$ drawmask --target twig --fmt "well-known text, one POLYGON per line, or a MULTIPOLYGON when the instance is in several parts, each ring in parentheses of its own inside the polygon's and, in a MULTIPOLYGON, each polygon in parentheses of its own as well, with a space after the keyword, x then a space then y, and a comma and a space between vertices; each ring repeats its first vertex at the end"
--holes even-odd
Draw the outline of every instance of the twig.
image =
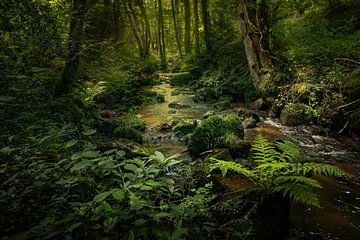
POLYGON ((342 109, 343 108, 345 108, 357 103, 360 102, 360 99, 358 99, 354 101, 346 104, 338 107, 337 110, 338 111, 342 109))
POLYGON ((348 126, 349 124, 349 120, 347 120, 343 128, 337 132, 337 134, 341 134, 348 126))
POLYGON ((348 61, 354 63, 358 65, 360 65, 360 62, 350 59, 346 58, 336 58, 333 60, 339 60, 348 61))

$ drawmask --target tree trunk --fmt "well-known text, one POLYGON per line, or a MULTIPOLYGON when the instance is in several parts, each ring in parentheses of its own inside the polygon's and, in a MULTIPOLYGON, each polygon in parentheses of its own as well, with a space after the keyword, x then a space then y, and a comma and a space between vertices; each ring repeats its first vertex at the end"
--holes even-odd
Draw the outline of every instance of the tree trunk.
POLYGON ((119 0, 114 0, 113 5, 113 12, 114 20, 113 18, 114 24, 114 34, 115 32, 114 39, 115 41, 119 39, 120 27, 120 23, 119 18, 120 20, 120 16, 119 12, 120 12, 119 0))
POLYGON ((194 30, 195 48, 195 54, 197 57, 200 53, 199 29, 199 22, 198 5, 198 0, 193 0, 194 8, 193 7, 194 13, 194 30))
POLYGON ((179 30, 177 24, 176 14, 175 7, 175 0, 171 0, 171 8, 173 20, 174 28, 176 39, 178 50, 181 58, 183 58, 182 48, 181 39, 179 34, 179 30))
POLYGON ((83 30, 85 12, 86 4, 86 0, 73 0, 72 12, 72 16, 70 25, 70 29, 68 39, 68 54, 66 63, 64 69, 62 73, 61 80, 57 85, 55 94, 58 96, 69 93, 75 81, 80 59, 79 55, 81 50, 81 41, 83 30))
POLYGON ((145 57, 144 50, 139 32, 136 21, 136 18, 130 12, 126 3, 130 3, 127 1, 125 4, 125 11, 129 19, 130 24, 135 38, 136 42, 138 46, 139 54, 140 58, 144 58, 145 57))
POLYGON ((185 20, 185 37, 184 41, 185 45, 185 55, 187 55, 191 54, 191 35, 191 11, 190 0, 184 0, 184 4, 185 20))
POLYGON ((160 54, 161 64, 162 68, 166 68, 166 52, 164 30, 164 23, 162 5, 162 1, 160 0, 158 0, 158 32, 159 42, 160 54))
POLYGON ((267 13, 267 7, 265 3, 256 4, 256 1, 257 0, 239 0, 239 8, 240 12, 239 17, 239 27, 240 33, 243 39, 248 63, 250 71, 250 74, 253 80, 254 87, 262 93, 265 93, 263 88, 261 88, 261 84, 263 77, 266 73, 270 72, 272 67, 270 51, 269 52, 270 29, 267 13), (246 4, 250 2, 257 5, 256 8, 251 8, 246 4))
POLYGON ((206 48, 208 52, 211 51, 210 31, 210 24, 209 20, 210 18, 208 10, 208 0, 201 0, 202 12, 202 18, 204 29, 204 40, 206 47, 206 48))
POLYGON ((145 24, 145 38, 143 44, 145 57, 149 55, 150 51, 150 46, 151 36, 150 25, 146 10, 146 9, 144 5, 144 1, 142 0, 136 0, 136 2, 140 9, 143 20, 144 18, 145 24))

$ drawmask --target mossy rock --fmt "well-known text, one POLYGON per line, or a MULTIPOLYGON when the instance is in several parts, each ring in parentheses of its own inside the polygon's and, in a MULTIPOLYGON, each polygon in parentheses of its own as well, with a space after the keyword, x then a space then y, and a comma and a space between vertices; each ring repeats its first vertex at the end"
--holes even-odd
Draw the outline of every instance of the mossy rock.
POLYGON ((196 120, 190 119, 181 119, 172 129, 172 131, 183 136, 187 135, 188 134, 193 132, 197 125, 197 124, 196 120))
POLYGON ((256 126, 257 121, 253 118, 251 117, 250 117, 246 118, 246 119, 242 121, 242 124, 245 129, 256 128, 257 124, 256 126))
POLYGON ((181 67, 180 72, 190 72, 194 80, 195 79, 199 79, 201 76, 202 75, 201 70, 199 67, 193 64, 184 63, 181 67))
POLYGON ((313 86, 312 84, 305 82, 301 82, 303 83, 297 83, 292 85, 290 89, 290 93, 289 94, 300 100, 300 101, 304 103, 308 102, 313 86))
POLYGON ((140 118, 134 118, 129 121, 129 125, 133 128, 141 132, 144 132, 146 129, 146 125, 144 120, 140 118))
POLYGON ((152 102, 162 103, 165 102, 165 97, 162 95, 154 91, 146 91, 145 93, 144 91, 144 96, 150 100, 152 102))
POLYGON ((113 132, 113 136, 132 140, 138 143, 142 143, 142 136, 141 132, 137 130, 132 127, 117 127, 113 132))
POLYGON ((239 117, 231 114, 223 117, 217 116, 211 116, 203 121, 201 125, 196 128, 190 138, 188 144, 188 148, 190 152, 193 156, 199 156, 203 152, 212 149, 220 147, 224 144, 228 136, 233 136, 237 138, 242 139, 244 135, 244 130, 239 117))
POLYGON ((185 104, 178 103, 172 102, 174 103, 169 103, 168 106, 169 108, 180 109, 190 108, 192 106, 185 104))
POLYGON ((215 89, 211 87, 204 87, 197 90, 196 91, 194 99, 195 102, 199 102, 204 101, 204 102, 215 101, 218 97, 217 98, 217 93, 215 89))
POLYGON ((160 75, 160 80, 162 80, 170 83, 171 85, 176 86, 183 86, 189 84, 190 81, 193 80, 193 77, 190 72, 181 72, 177 73, 164 73, 160 75))
POLYGON ((217 115, 216 114, 214 110, 209 110, 211 111, 207 111, 204 115, 203 113, 203 117, 202 115, 203 119, 206 119, 210 117, 211 116, 217 115))
POLYGON ((216 103, 213 105, 215 109, 220 110, 225 110, 231 108, 231 105, 229 100, 222 100, 224 101, 220 101, 216 103))
POLYGON ((296 126, 304 124, 309 123, 309 120, 307 116, 307 111, 309 110, 309 106, 299 103, 295 103, 284 106, 286 107, 281 112, 280 118, 282 125, 289 126, 296 126))

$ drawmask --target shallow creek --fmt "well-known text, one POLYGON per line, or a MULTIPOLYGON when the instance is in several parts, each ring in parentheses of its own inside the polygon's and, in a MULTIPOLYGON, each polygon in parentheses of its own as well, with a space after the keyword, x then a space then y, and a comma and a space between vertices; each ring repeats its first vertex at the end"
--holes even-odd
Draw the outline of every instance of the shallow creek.
MULTIPOLYGON (((349 143, 349 139, 333 138, 319 135, 317 127, 283 127, 278 120, 269 118, 267 112, 259 112, 261 119, 256 128, 245 130, 245 139, 252 139, 259 133, 272 140, 283 139, 288 139, 298 144, 307 155, 319 158, 325 162, 335 164, 347 171, 352 177, 340 180, 328 177, 317 177, 324 187, 317 192, 320 196, 322 208, 295 205, 292 209, 293 222, 302 228, 311 239, 320 239, 335 240, 339 239, 348 240, 360 239, 360 153, 349 147, 355 143, 349 143)), ((148 127, 143 137, 146 148, 151 152, 157 150, 163 152, 167 157, 179 152, 184 160, 191 161, 183 138, 178 136, 173 131, 164 131, 167 125, 174 121, 182 119, 194 119, 200 123, 203 114, 210 110, 214 110, 211 104, 197 103, 192 102, 193 93, 190 89, 181 87, 173 87, 166 83, 162 83, 148 89, 165 96, 165 102, 150 104, 144 107, 137 116, 143 118, 148 127), (175 103, 176 108, 170 108, 168 103, 175 103)), ((245 107, 240 104, 234 104, 232 109, 224 111, 214 111, 221 114, 235 112, 238 107, 245 107)), ((227 179, 233 190, 236 190, 236 178, 232 184, 231 179, 227 179)))

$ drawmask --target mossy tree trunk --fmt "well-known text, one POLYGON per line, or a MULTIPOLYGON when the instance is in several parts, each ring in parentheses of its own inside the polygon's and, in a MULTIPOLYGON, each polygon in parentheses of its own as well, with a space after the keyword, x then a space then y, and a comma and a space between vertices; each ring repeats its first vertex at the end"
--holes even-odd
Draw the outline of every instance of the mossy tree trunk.
POLYGON ((184 39, 185 51, 185 55, 190 55, 191 53, 191 11, 190 0, 184 0, 184 4, 185 20, 185 35, 184 39))
POLYGON ((195 45, 194 43, 195 50, 195 54, 197 57, 200 53, 199 28, 199 22, 198 5, 198 0, 193 0, 193 4, 194 6, 193 11, 194 11, 193 15, 194 17, 194 35, 195 45))
POLYGON ((138 27, 135 14, 132 12, 130 12, 129 8, 132 9, 131 0, 129 0, 125 2, 124 6, 126 14, 128 17, 132 31, 138 47, 139 53, 140 58, 145 58, 145 53, 143 44, 141 40, 141 38, 138 27))
POLYGON ((204 40, 206 47, 207 52, 211 51, 211 47, 210 32, 210 18, 208 8, 208 0, 201 0, 202 14, 202 19, 204 30, 204 40))
POLYGON ((267 5, 265 1, 259 3, 255 0, 239 0, 239 30, 244 42, 244 45, 251 76, 255 87, 259 92, 264 93, 265 90, 261 87, 264 75, 271 71, 272 67, 270 49, 269 50, 270 34, 270 24, 268 20, 267 5))
POLYGON ((73 0, 72 15, 68 40, 68 54, 66 63, 61 77, 61 81, 58 82, 55 92, 56 96, 60 96, 69 93, 71 90, 76 78, 76 74, 78 70, 80 58, 81 45, 81 41, 83 30, 84 21, 86 4, 86 0, 73 0))
POLYGON ((178 7, 178 3, 175 3, 176 0, 171 0, 171 8, 173 20, 173 22, 175 34, 177 45, 178 50, 181 58, 183 58, 182 47, 182 45, 181 40, 177 23, 176 12, 177 14, 176 8, 178 7))
POLYGON ((145 24, 145 31, 143 43, 144 57, 148 56, 150 54, 150 50, 151 36, 150 25, 146 9, 145 4, 143 0, 136 0, 136 4, 139 6, 141 13, 143 19, 145 24))
POLYGON ((160 0, 157 1, 158 13, 158 34, 159 48, 160 52, 161 66, 162 68, 166 68, 166 52, 164 26, 164 22, 162 5, 162 1, 160 0))

